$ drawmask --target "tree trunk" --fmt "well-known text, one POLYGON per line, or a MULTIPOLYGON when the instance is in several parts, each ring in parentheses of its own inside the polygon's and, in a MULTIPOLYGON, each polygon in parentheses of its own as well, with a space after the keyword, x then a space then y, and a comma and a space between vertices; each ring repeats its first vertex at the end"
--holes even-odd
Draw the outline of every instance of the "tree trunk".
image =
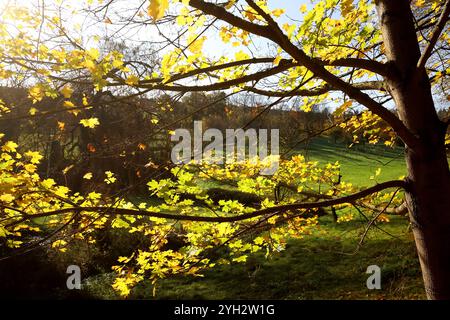
POLYGON ((408 0, 376 0, 376 4, 380 22, 390 72, 390 76, 386 80, 390 93, 394 99, 400 118, 406 126, 418 139, 417 143, 406 147, 407 178, 409 187, 406 193, 406 199, 427 295, 428 299, 450 299, 450 173, 445 148, 445 134, 446 126, 438 119, 432 96, 430 82, 425 70, 417 70, 417 63, 420 57, 420 50, 417 39, 412 12, 408 0))
POLYGON ((409 174, 408 178, 411 182, 411 189, 407 194, 407 203, 416 244, 427 294, 429 299, 450 299, 450 178, 447 160, 439 150, 429 150, 422 154, 418 154, 413 151, 408 151, 407 160, 409 174))

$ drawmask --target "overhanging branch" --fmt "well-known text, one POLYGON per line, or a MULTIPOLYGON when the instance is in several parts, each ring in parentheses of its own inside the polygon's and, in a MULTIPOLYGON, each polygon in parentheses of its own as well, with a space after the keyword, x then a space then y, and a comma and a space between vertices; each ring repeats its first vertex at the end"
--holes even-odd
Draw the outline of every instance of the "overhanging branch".
POLYGON ((406 189, 408 184, 403 180, 394 180, 385 182, 376 185, 348 196, 333 199, 329 199, 315 202, 297 203, 290 204, 272 207, 240 215, 234 216, 219 217, 182 215, 167 213, 144 211, 120 208, 100 207, 73 207, 30 215, 18 221, 9 224, 7 227, 10 227, 31 219, 60 215, 68 213, 87 212, 101 212, 106 215, 144 216, 158 218, 181 221, 214 222, 218 223, 223 222, 234 222, 241 221, 262 216, 269 214, 282 213, 293 210, 304 209, 310 209, 333 206, 346 203, 353 203, 357 200, 389 188, 401 188, 406 189))
POLYGON ((183 92, 206 91, 223 90, 235 86, 252 81, 257 81, 280 73, 287 70, 294 66, 291 64, 280 64, 278 66, 258 72, 230 80, 215 83, 207 85, 190 86, 180 85, 170 85, 162 83, 158 84, 138 84, 137 87, 148 89, 164 90, 171 91, 183 92))
MULTIPOLYGON (((266 96, 273 97, 303 96, 307 97, 310 96, 319 96, 328 92, 332 91, 336 91, 337 89, 328 84, 315 88, 309 89, 303 89, 292 91, 273 91, 265 90, 253 87, 245 87, 246 90, 254 93, 266 96)), ((371 90, 386 91, 384 86, 384 82, 380 81, 366 81, 368 82, 353 83, 352 86, 361 90, 371 90)))
POLYGON ((190 0, 189 5, 200 10, 206 14, 211 15, 234 26, 263 37, 276 43, 287 53, 293 58, 312 72, 318 77, 337 89, 343 92, 356 101, 370 110, 388 123, 398 135, 409 147, 413 147, 418 143, 418 139, 408 129, 405 125, 398 117, 368 95, 331 73, 321 64, 315 59, 309 56, 302 50, 291 42, 289 38, 282 31, 277 24, 270 23, 270 26, 259 25, 249 22, 234 15, 227 11, 223 7, 201 0, 190 0))

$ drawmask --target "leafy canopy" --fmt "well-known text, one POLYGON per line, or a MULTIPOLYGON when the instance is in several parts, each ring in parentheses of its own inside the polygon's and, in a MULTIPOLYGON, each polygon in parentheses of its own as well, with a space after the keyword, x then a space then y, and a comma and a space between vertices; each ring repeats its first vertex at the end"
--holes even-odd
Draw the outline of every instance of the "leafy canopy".
MULTIPOLYGON (((80 8, 59 0, 47 8, 31 5, 2 7, 0 26, 0 78, 3 84, 26 83, 30 103, 29 116, 43 115, 37 104, 47 98, 60 100, 60 109, 74 117, 84 127, 94 130, 100 123, 97 117, 81 118, 78 111, 95 109, 95 95, 106 90, 142 95, 163 90, 175 93, 226 90, 239 93, 248 92, 267 97, 271 106, 283 101, 293 101, 294 106, 307 111, 319 103, 330 103, 335 106, 334 118, 353 134, 356 143, 361 133, 372 143, 378 143, 383 133, 390 137, 384 144, 393 146, 402 126, 384 106, 391 99, 383 83, 385 55, 373 2, 365 0, 328 0, 299 3, 295 13, 266 0, 214 2, 195 0, 151 0, 133 10, 111 10, 123 8, 123 1, 87 0, 80 8), (153 41, 160 56, 157 64, 128 60, 125 52, 100 46, 100 26, 114 31, 118 41, 125 38, 135 28, 139 28, 141 40, 153 41), (229 52, 217 56, 208 52, 218 43, 229 52), (77 22, 84 17, 98 28, 93 30, 77 22), (358 113, 348 119, 347 112, 356 106, 358 113), (159 42, 151 38, 155 33, 159 42)), ((145 279, 157 280, 175 274, 201 275, 203 270, 218 264, 246 261, 249 254, 262 250, 268 255, 284 249, 288 238, 306 236, 317 224, 318 207, 324 204, 340 209, 370 202, 372 207, 401 204, 396 191, 380 193, 384 188, 401 186, 400 182, 382 185, 366 193, 339 178, 339 163, 322 166, 298 156, 281 160, 279 171, 271 178, 258 175, 263 163, 246 162, 222 166, 200 163, 168 168, 173 178, 148 181, 148 189, 159 201, 131 202, 96 190, 86 194, 75 193, 50 178, 44 179, 38 175, 38 166, 43 157, 38 151, 20 151, 18 144, 1 135, 0 176, 0 244, 18 251, 37 245, 27 236, 47 229, 59 231, 47 239, 55 250, 65 251, 72 238, 95 242, 95 231, 111 227, 141 234, 151 244, 128 257, 121 257, 114 269, 118 273, 113 287, 126 297, 134 285, 145 279), (207 185, 218 182, 259 198, 258 202, 250 205, 231 199, 214 200, 207 191, 207 185), (169 250, 170 239, 175 236, 183 241, 179 248, 169 250), (226 253, 217 259, 213 253, 216 249, 226 253)), ((419 44, 425 44, 441 9, 441 1, 417 1, 412 4, 418 16, 419 44)), ((432 83, 446 94, 448 55, 434 54, 427 65, 432 83)), ((102 178, 106 184, 117 184, 117 175, 107 170, 102 178)), ((11 107, 0 101, 0 117, 7 117, 11 107)), ((445 31, 440 38, 441 47, 449 47, 449 35, 445 31)), ((347 210, 340 210, 340 222, 351 218, 347 210)), ((86 172, 83 179, 91 180, 94 173, 86 172)))

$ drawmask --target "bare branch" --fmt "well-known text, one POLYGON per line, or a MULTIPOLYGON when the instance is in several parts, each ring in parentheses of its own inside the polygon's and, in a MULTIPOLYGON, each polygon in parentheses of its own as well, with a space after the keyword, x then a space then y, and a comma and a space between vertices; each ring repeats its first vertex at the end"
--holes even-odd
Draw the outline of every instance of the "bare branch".
MULTIPOLYGON (((249 59, 234 61, 218 65, 215 65, 203 68, 195 69, 181 74, 177 74, 173 76, 168 80, 164 83, 170 83, 179 80, 187 78, 193 76, 205 73, 211 72, 244 65, 264 63, 269 63, 273 62, 276 58, 253 58, 249 59)), ((162 78, 153 78, 155 79, 141 81, 140 83, 159 83, 165 80, 162 78)), ((286 59, 285 64, 289 63, 293 66, 295 65, 291 60, 287 61, 286 59)))
POLYGON ((417 66, 418 69, 422 69, 431 55, 434 48, 448 20, 448 17, 450 13, 450 0, 447 0, 443 10, 436 26, 434 30, 431 38, 429 43, 425 49, 425 50, 419 60, 417 66))
MULTIPOLYGON (((273 97, 301 96, 318 96, 326 93, 332 91, 339 90, 328 84, 320 87, 309 89, 303 89, 287 92, 289 91, 272 91, 266 90, 250 87, 245 87, 246 90, 255 93, 266 96, 273 97)), ((368 82, 363 82, 352 84, 352 86, 361 90, 371 90, 386 91, 384 86, 384 82, 380 81, 366 81, 368 82)))
POLYGON ((389 77, 388 67, 383 63, 373 60, 354 58, 342 58, 337 60, 329 61, 324 61, 318 60, 318 62, 326 66, 339 66, 356 68, 363 69, 376 73, 382 76, 389 77))
POLYGON ((151 89, 155 89, 171 91, 184 92, 210 91, 227 89, 234 86, 252 81, 257 81, 262 79, 279 73, 287 70, 293 66, 291 64, 281 65, 248 75, 245 75, 241 77, 226 81, 214 83, 209 85, 188 86, 182 85, 169 85, 165 84, 145 85, 138 84, 137 87, 151 89))

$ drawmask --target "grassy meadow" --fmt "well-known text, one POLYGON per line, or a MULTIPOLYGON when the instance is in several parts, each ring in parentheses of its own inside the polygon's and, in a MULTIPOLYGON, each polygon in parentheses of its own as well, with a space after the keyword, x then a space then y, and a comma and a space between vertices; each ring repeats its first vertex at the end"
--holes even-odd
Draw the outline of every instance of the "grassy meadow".
MULTIPOLYGON (((322 217, 320 228, 312 234, 288 243, 287 249, 279 254, 268 259, 261 254, 252 255, 245 264, 234 264, 217 267, 206 272, 204 277, 178 277, 161 280, 156 288, 156 296, 153 296, 153 287, 149 282, 138 285, 132 292, 130 298, 139 299, 353 299, 425 299, 420 270, 411 233, 405 218, 399 217, 392 218, 390 222, 378 226, 386 232, 373 228, 362 247, 357 246, 366 223, 360 220, 337 224, 328 217, 322 217), (376 264, 381 268, 381 290, 369 290, 366 286, 367 277, 366 270, 368 266, 376 264)), ((84 290, 92 297, 105 299, 114 299, 118 298, 111 286, 113 274, 104 274, 88 278, 84 283, 84 290)))
POLYGON ((292 154, 299 153, 305 156, 307 160, 314 161, 319 161, 320 164, 332 163, 339 161, 341 168, 342 179, 357 186, 364 187, 372 185, 379 182, 398 179, 405 175, 406 171, 402 148, 392 148, 381 145, 355 145, 350 148, 344 144, 336 144, 326 137, 317 137, 307 144, 298 147, 292 154), (380 175, 374 180, 370 179, 378 168, 382 169, 380 175))
MULTIPOLYGON (((378 228, 371 228, 362 246, 357 245, 368 222, 357 215, 351 222, 335 223, 329 215, 320 218, 320 227, 310 235, 289 242, 286 250, 268 259, 261 254, 252 255, 245 264, 235 264, 220 266, 206 272, 204 277, 178 277, 161 280, 158 284, 154 298, 152 285, 148 283, 140 284, 132 291, 131 298, 146 299, 421 299, 425 298, 419 266, 411 233, 406 217, 391 217, 391 222, 378 224, 378 228), (367 277, 366 270, 369 265, 380 265, 382 276, 382 290, 368 290, 366 286, 367 277)), ((406 173, 401 149, 393 149, 382 146, 356 146, 350 148, 332 143, 326 138, 321 137, 294 152, 304 154, 308 159, 322 163, 340 161, 343 179, 361 187, 392 179, 397 179, 406 173), (381 174, 374 179, 369 178, 381 167, 381 174)), ((90 295, 97 298, 118 298, 111 288, 112 274, 106 273, 86 279, 83 289, 90 295)))

